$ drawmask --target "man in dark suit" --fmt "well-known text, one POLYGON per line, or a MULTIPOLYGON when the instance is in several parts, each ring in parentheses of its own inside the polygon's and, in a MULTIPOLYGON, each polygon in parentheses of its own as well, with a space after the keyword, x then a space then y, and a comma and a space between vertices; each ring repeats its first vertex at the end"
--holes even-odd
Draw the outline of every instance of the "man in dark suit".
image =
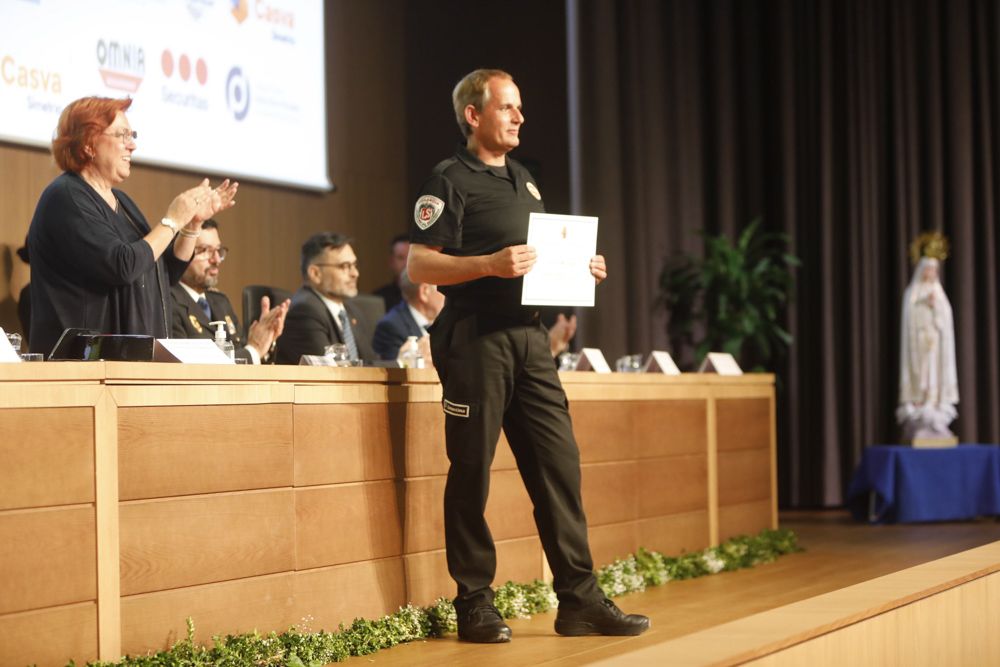
POLYGON ((399 285, 404 299, 390 310, 376 325, 373 344, 373 348, 380 358, 388 360, 397 359, 401 347, 410 336, 416 336, 424 359, 430 361, 429 340, 427 336, 427 327, 432 323, 444 305, 444 297, 433 284, 421 283, 412 283, 405 270, 399 275, 399 285))
POLYGON ((304 284, 294 295, 286 318, 284 334, 277 349, 277 362, 283 364, 298 364, 302 355, 324 355, 326 345, 346 343, 351 360, 373 361, 377 358, 371 345, 373 330, 359 309, 355 308, 349 300, 358 294, 357 283, 359 274, 356 256, 346 236, 331 232, 321 232, 307 239, 302 247, 301 268, 304 284))
POLYGON ((222 246, 217 222, 211 219, 204 222, 198 239, 193 258, 178 284, 171 288, 172 313, 171 338, 214 338, 214 330, 209 323, 213 321, 225 321, 228 338, 233 343, 237 358, 243 358, 254 364, 274 362, 273 345, 282 332, 289 301, 271 308, 267 296, 262 298, 260 319, 250 325, 245 341, 238 318, 228 297, 215 289, 218 282, 221 265, 226 258, 228 249, 222 246))

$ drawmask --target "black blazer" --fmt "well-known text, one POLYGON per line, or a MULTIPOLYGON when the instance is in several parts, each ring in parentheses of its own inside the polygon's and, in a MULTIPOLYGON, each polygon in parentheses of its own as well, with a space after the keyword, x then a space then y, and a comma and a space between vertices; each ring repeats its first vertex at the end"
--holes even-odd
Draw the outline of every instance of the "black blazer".
MULTIPOLYGON (((340 330, 328 308, 318 293, 309 286, 303 286, 293 295, 290 307, 286 317, 284 330, 277 346, 277 364, 298 364, 302 355, 317 355, 322 356, 327 345, 344 342, 340 330)), ((377 358, 372 347, 372 329, 362 313, 351 304, 349 300, 344 304, 350 320, 360 358, 365 361, 373 361, 377 358)))
POLYGON ((422 337, 426 332, 417 322, 410 311, 409 305, 404 300, 394 306, 376 325, 373 343, 374 350, 382 359, 391 360, 396 360, 400 348, 409 336, 422 337))
MULTIPOLYGON (((229 339, 234 345, 237 357, 251 360, 250 354, 245 347, 245 342, 238 318, 228 297, 221 292, 209 290, 204 294, 212 312, 212 320, 207 319, 203 311, 180 284, 172 287, 170 291, 172 306, 171 338, 214 338, 214 329, 209 325, 210 321, 223 320, 227 322, 227 331, 229 339)), ((268 363, 264 360, 269 350, 258 350, 262 358, 262 363, 268 363)))
POLYGON ((140 210, 125 193, 117 189, 112 190, 122 206, 117 213, 78 174, 66 172, 56 178, 43 192, 38 202, 29 230, 27 242, 31 264, 31 302, 30 351, 49 353, 64 329, 72 327, 95 329, 103 333, 149 335, 159 338, 168 337, 170 310, 169 287, 179 281, 189 262, 174 257, 173 244, 156 260, 151 247, 142 239, 151 229, 140 210))

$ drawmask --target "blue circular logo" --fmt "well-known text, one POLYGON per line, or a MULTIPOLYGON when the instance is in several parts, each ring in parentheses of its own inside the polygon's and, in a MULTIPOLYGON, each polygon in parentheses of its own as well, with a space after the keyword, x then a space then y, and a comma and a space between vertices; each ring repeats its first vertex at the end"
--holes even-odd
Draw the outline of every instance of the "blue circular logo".
POLYGON ((228 74, 226 85, 226 92, 227 106, 237 121, 242 121, 246 116, 249 109, 250 101, 250 93, 249 82, 243 74, 241 67, 233 67, 228 74))

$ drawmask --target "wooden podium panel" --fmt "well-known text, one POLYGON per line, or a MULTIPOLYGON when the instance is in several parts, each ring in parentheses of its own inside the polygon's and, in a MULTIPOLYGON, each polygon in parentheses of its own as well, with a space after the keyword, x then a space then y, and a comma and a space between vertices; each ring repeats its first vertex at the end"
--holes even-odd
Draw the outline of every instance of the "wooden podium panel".
MULTIPOLYGON (((406 602, 425 604, 455 593, 445 559, 442 507, 447 464, 440 388, 433 370, 375 369, 65 362, 0 368, 0 457, 13 463, 0 472, 0 663, 62 664, 164 649, 185 635, 184 618, 193 616, 200 641, 219 633, 280 630, 308 619, 311 629, 334 629, 338 623, 390 613, 406 602)), ((646 547, 670 554, 701 549, 733 534, 775 526, 773 378, 764 374, 733 377, 561 373, 581 454, 582 494, 596 566, 646 547)), ((528 497, 505 438, 499 436, 486 515, 497 542, 497 585, 548 576, 528 497)))
POLYGON ((89 407, 40 408, 0 409, 0 510, 84 503, 92 503, 94 499, 94 464, 93 409, 89 407))

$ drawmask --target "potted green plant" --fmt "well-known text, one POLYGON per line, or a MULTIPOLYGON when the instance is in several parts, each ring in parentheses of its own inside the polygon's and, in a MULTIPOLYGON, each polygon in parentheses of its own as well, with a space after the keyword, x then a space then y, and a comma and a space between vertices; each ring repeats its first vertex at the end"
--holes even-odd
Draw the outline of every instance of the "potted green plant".
POLYGON ((787 252, 788 238, 785 234, 763 230, 758 217, 739 236, 735 244, 724 234, 713 236, 703 233, 705 249, 703 258, 681 255, 667 260, 659 276, 660 296, 657 302, 668 310, 667 334, 676 353, 686 346, 692 346, 698 364, 710 350, 731 353, 744 369, 758 370, 773 369, 772 361, 792 343, 792 337, 780 322, 781 311, 791 296, 793 285, 792 268, 802 265, 797 257, 787 252))

